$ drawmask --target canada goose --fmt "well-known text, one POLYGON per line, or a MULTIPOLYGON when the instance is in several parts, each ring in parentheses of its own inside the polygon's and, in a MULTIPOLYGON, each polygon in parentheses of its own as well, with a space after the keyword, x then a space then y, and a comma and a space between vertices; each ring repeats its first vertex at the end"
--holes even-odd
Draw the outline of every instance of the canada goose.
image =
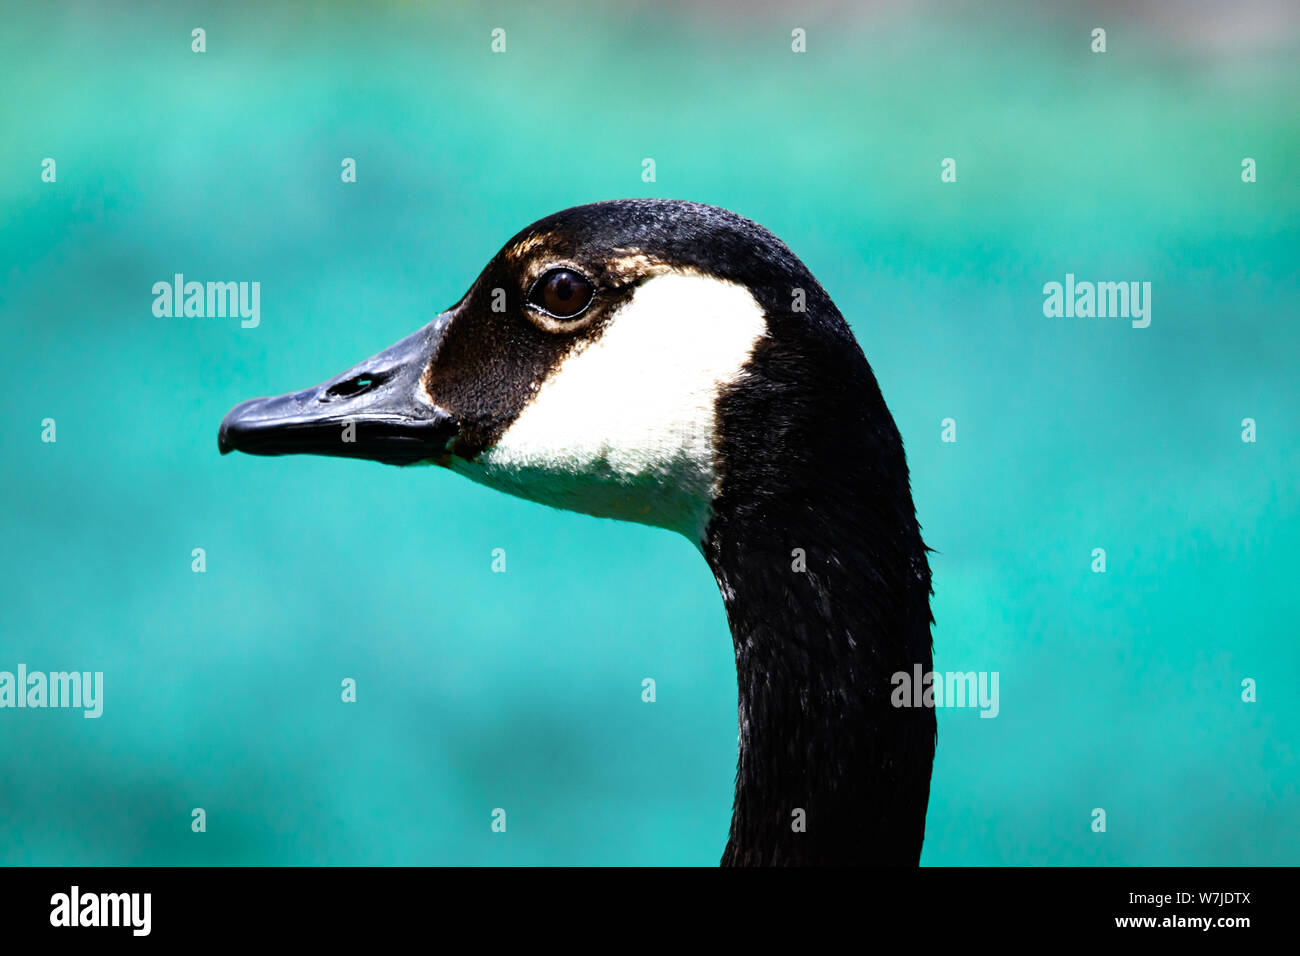
POLYGON ((430 461, 498 489, 558 508, 661 526, 682 533, 698 547, 715 575, 732 629, 738 680, 739 752, 732 825, 722 864, 917 864, 922 844, 936 734, 933 708, 891 706, 892 674, 931 671, 930 571, 913 504, 902 441, 862 351, 828 294, 784 244, 763 227, 725 210, 691 202, 635 199, 595 203, 558 212, 522 230, 491 260, 461 301, 415 333, 317 388, 240 403, 220 423, 219 450, 269 455, 300 453, 365 458, 396 464, 430 461))

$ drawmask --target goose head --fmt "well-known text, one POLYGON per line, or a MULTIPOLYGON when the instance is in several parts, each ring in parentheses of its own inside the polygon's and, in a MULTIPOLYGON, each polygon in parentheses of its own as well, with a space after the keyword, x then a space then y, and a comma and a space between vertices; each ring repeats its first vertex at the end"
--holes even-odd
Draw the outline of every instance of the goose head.
POLYGON ((415 333, 319 386, 241 403, 226 416, 219 431, 219 450, 268 455, 303 453, 372 459, 397 464, 432 462, 500 490, 562 509, 667 527, 700 543, 722 483, 719 399, 741 382, 758 343, 771 334, 767 314, 825 294, 778 240, 756 224, 721 209, 688 202, 633 200, 592 204, 559 212, 524 229, 499 251, 460 301, 415 333))

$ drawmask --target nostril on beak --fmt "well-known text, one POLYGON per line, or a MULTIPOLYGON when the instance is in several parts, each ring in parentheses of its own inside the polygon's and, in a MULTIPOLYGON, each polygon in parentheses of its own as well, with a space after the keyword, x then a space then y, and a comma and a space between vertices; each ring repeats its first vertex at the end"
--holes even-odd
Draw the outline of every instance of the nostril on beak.
POLYGON ((379 385, 389 377, 389 372, 359 374, 329 387, 320 398, 320 402, 327 402, 337 398, 345 398, 357 396, 379 385))

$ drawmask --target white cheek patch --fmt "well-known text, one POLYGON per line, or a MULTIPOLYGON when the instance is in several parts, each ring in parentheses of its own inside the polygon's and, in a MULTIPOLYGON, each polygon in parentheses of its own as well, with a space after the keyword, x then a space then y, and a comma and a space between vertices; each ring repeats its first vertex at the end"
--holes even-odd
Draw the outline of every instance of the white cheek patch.
POLYGON ((544 382, 498 443, 471 462, 453 459, 452 467, 476 480, 510 493, 560 508, 666 527, 679 531, 698 543, 702 539, 716 489, 717 399, 721 391, 737 380, 767 327, 762 308, 745 287, 701 274, 669 273, 646 280, 609 321, 599 338, 567 357, 544 382))

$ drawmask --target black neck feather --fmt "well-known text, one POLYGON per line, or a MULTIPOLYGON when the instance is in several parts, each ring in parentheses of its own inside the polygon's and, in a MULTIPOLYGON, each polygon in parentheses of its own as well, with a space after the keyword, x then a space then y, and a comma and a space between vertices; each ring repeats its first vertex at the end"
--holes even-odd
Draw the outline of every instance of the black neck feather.
POLYGON ((933 709, 891 707, 892 674, 931 669, 930 573, 913 506, 902 442, 868 364, 828 298, 822 320, 768 313, 772 337, 761 342, 743 381, 719 401, 723 482, 703 548, 723 594, 735 646, 738 682, 740 747, 733 820, 723 865, 917 865, 924 831, 936 729, 933 709))

